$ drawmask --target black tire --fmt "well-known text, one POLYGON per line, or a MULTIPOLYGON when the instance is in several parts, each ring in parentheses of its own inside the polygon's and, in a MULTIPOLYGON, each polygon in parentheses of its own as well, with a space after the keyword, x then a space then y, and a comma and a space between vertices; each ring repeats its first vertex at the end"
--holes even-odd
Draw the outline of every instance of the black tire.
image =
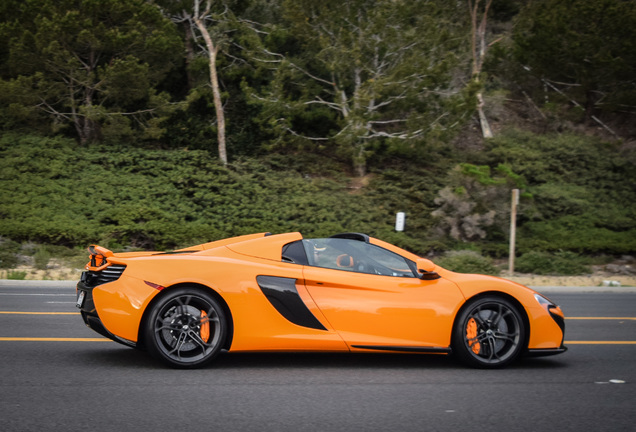
POLYGON ((526 342, 526 334, 524 320, 517 307, 509 301, 501 297, 493 296, 487 296, 470 301, 462 310, 456 320, 453 331, 452 346, 453 352, 460 361, 472 367, 485 368, 499 368, 507 366, 516 359, 524 349, 526 342))
POLYGON ((145 345, 152 356, 173 367, 180 368, 192 368, 201 367, 209 363, 219 354, 227 337, 228 327, 226 316, 223 308, 211 294, 195 287, 182 287, 168 292, 152 305, 145 324, 145 345))

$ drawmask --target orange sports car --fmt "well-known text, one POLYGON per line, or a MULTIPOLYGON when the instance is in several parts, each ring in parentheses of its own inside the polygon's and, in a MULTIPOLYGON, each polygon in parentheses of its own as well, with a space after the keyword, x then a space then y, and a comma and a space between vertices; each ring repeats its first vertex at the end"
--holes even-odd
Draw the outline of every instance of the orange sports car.
POLYGON ((326 238, 305 239, 299 232, 274 235, 262 233, 221 240, 170 252, 146 252, 116 253, 99 246, 90 246, 90 260, 77 286, 77 305, 87 326, 113 340, 129 346, 143 348, 172 367, 191 368, 206 365, 222 351, 311 351, 394 352, 452 354, 470 366, 488 368, 504 367, 523 355, 551 355, 564 352, 564 315, 559 307, 539 293, 513 282, 489 276, 454 273, 386 242, 358 233, 345 233, 326 238))

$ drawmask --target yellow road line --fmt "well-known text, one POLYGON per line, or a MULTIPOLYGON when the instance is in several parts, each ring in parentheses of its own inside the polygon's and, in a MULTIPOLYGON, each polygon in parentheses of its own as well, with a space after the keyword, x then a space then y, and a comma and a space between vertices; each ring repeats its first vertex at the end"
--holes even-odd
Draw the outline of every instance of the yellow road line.
POLYGON ((636 317, 567 317, 564 319, 569 320, 636 320, 636 317))
POLYGON ((78 315, 81 313, 77 312, 33 312, 11 311, 0 311, 0 314, 17 315, 78 315))
POLYGON ((27 341, 50 342, 111 342, 111 340, 103 338, 53 338, 31 337, 0 337, 0 341, 27 341))
POLYGON ((597 345, 595 344, 602 345, 636 345, 636 341, 565 341, 564 344, 573 345, 597 345))

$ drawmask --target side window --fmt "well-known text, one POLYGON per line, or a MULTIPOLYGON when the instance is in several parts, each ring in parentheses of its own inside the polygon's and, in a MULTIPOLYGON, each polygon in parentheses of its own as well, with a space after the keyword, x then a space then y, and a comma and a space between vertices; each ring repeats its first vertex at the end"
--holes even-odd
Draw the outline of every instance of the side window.
POLYGON ((288 244, 283 247, 282 252, 282 261, 284 262, 293 263, 301 265, 308 265, 307 257, 305 253, 305 249, 302 243, 302 239, 288 244))
POLYGON ((372 270, 379 274, 402 277, 413 277, 417 276, 412 272, 412 267, 404 257, 382 248, 374 245, 366 245, 370 262, 371 262, 372 270))
POLYGON ((309 266, 320 267, 362 273, 399 277, 416 277, 412 269, 414 265, 401 256, 378 246, 355 240, 336 238, 302 240, 309 266))

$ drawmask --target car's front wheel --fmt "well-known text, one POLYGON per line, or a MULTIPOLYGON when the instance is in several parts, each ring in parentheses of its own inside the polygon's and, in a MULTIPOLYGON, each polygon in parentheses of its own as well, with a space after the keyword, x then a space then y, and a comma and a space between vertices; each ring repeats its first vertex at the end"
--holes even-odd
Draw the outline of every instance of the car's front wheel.
POLYGON ((145 326, 145 345, 153 356, 173 367, 184 368, 200 367, 212 361, 219 353, 225 341, 228 326, 224 310, 217 300, 210 294, 200 289, 184 287, 168 292, 151 306, 145 326))
POLYGON ((509 301, 503 298, 494 296, 488 296, 473 300, 463 308, 455 324, 453 332, 453 352, 459 360, 471 366, 485 368, 498 368, 506 366, 516 359, 523 350, 526 338, 524 321, 517 307, 509 301))

